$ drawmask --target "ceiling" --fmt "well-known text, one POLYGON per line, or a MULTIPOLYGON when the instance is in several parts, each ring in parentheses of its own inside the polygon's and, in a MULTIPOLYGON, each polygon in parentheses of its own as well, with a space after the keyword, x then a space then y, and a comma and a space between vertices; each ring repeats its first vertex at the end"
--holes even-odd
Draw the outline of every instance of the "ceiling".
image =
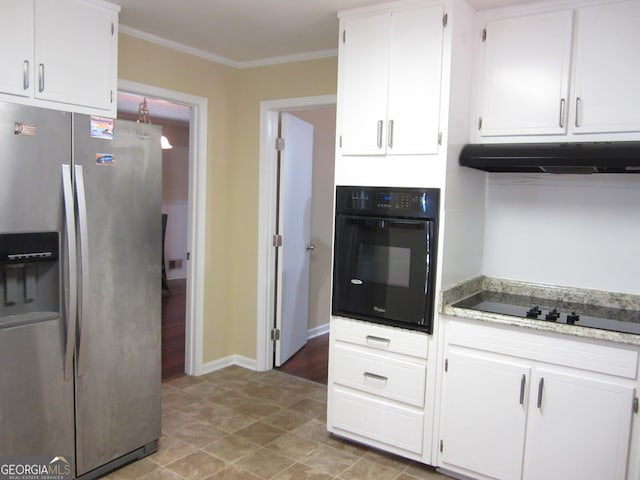
MULTIPOLYGON (((120 28, 122 32, 172 46, 235 67, 243 67, 308 58, 317 58, 336 55, 338 26, 337 11, 385 3, 389 0, 159 0, 109 0, 122 7, 120 14, 120 28)), ((530 3, 535 0, 467 0, 475 9, 480 10, 503 6, 530 3)))
MULTIPOLYGON (((230 66, 240 68, 331 56, 337 55, 338 20, 336 12, 350 9, 388 3, 388 0, 147 0, 108 0, 121 6, 119 31, 184 51, 230 66)), ((189 122, 190 108, 161 100, 148 98, 148 107, 151 120, 171 119, 183 122, 189 122)), ((536 0, 468 0, 472 7, 479 10, 529 3, 536 0)), ((142 97, 121 92, 118 96, 118 110, 136 114, 142 97)))

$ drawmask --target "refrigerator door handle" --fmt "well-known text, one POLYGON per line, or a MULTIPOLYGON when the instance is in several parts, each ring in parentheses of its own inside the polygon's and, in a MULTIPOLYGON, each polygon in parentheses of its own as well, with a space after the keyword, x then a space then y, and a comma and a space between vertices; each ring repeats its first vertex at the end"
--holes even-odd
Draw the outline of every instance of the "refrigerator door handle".
POLYGON ((74 179, 77 204, 79 236, 79 246, 81 271, 79 295, 80 299, 78 319, 78 331, 77 376, 83 376, 86 370, 86 356, 85 351, 87 334, 82 330, 87 328, 84 324, 89 303, 88 292, 89 271, 88 230, 86 199, 82 166, 76 165, 74 179))
POLYGON ((68 260, 68 295, 65 295, 66 307, 66 332, 65 349, 64 378, 66 382, 73 378, 73 358, 75 349, 77 314, 77 266, 76 257, 77 253, 76 244, 75 212, 74 208, 71 166, 63 163, 62 168, 63 192, 68 260))

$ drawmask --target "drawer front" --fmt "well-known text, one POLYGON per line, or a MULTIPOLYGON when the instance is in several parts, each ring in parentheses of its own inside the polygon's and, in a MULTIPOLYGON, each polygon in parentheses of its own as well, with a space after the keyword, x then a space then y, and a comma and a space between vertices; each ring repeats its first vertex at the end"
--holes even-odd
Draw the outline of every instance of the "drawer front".
POLYGON ((363 349, 346 344, 336 344, 333 351, 334 358, 331 360, 339 367, 334 370, 333 382, 345 386, 419 407, 424 407, 426 373, 426 361, 406 361, 395 358, 386 358, 383 353, 363 349))
POLYGON ((380 400, 367 397, 356 392, 347 391, 339 387, 334 387, 333 396, 332 422, 334 429, 341 430, 417 454, 421 454, 423 447, 423 436, 424 414, 408 407, 404 407, 380 400))
POLYGON ((549 334, 544 332, 538 333, 515 327, 504 327, 447 318, 447 343, 517 357, 525 358, 541 362, 632 379, 637 378, 638 351, 633 347, 599 344, 573 337, 549 334))
POLYGON ((350 343, 363 346, 382 351, 386 351, 426 359, 427 357, 429 336, 425 333, 373 324, 366 322, 333 317, 330 328, 332 340, 350 343))

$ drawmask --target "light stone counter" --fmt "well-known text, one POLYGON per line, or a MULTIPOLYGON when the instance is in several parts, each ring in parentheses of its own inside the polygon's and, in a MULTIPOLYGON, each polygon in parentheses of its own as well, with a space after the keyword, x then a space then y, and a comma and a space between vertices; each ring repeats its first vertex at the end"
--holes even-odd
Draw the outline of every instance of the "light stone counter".
POLYGON ((561 287, 498 279, 481 276, 461 283, 442 292, 441 300, 442 314, 489 323, 506 325, 541 331, 550 332, 600 340, 604 340, 623 344, 640 345, 640 335, 616 332, 533 319, 484 312, 467 308, 454 307, 453 304, 482 291, 489 291, 499 293, 521 295, 567 302, 572 302, 604 307, 626 310, 634 314, 640 310, 640 295, 634 295, 583 289, 561 287))

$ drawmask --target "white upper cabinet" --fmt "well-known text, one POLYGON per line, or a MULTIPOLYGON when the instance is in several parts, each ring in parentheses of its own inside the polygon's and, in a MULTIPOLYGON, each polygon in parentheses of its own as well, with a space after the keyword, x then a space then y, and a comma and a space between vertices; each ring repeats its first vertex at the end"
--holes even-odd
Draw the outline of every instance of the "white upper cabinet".
POLYGON ((342 40, 339 59, 342 79, 339 103, 342 115, 341 150, 343 154, 382 154, 386 152, 386 144, 383 140, 383 131, 386 120, 388 83, 388 65, 391 25, 389 14, 350 19, 342 30, 342 40))
POLYGON ((575 96, 573 113, 574 117, 573 125, 575 133, 622 132, 640 132, 640 56, 640 1, 630 0, 624 2, 580 8, 577 12, 576 55, 574 90, 575 96))
POLYGON ((119 7, 96 0, 59 0, 55 2, 48 0, 0 0, 2 9, 0 39, 4 40, 0 52, 0 99, 45 107, 79 112, 115 116, 117 83, 117 35, 119 7))
POLYGON ((338 90, 340 153, 344 155, 378 155, 433 154, 438 152, 443 38, 443 23, 444 7, 437 5, 341 17, 339 80, 338 90))
POLYGON ((34 6, 33 1, 17 0, 0 0, 0 91, 13 95, 28 97, 31 90, 31 83, 33 64, 33 18, 34 6))
POLYGON ((479 63, 475 96, 476 109, 472 124, 472 139, 477 142, 516 142, 632 140, 640 138, 640 56, 635 54, 634 46, 640 45, 640 1, 628 0, 553 10, 535 10, 527 14, 525 9, 503 9, 482 15, 483 38, 478 49, 479 63))
POLYGON ((572 11, 563 11, 487 21, 483 33, 483 43, 481 52, 484 56, 484 67, 481 86, 479 129, 481 136, 564 134, 566 130, 566 118, 569 84, 572 20, 572 11))

